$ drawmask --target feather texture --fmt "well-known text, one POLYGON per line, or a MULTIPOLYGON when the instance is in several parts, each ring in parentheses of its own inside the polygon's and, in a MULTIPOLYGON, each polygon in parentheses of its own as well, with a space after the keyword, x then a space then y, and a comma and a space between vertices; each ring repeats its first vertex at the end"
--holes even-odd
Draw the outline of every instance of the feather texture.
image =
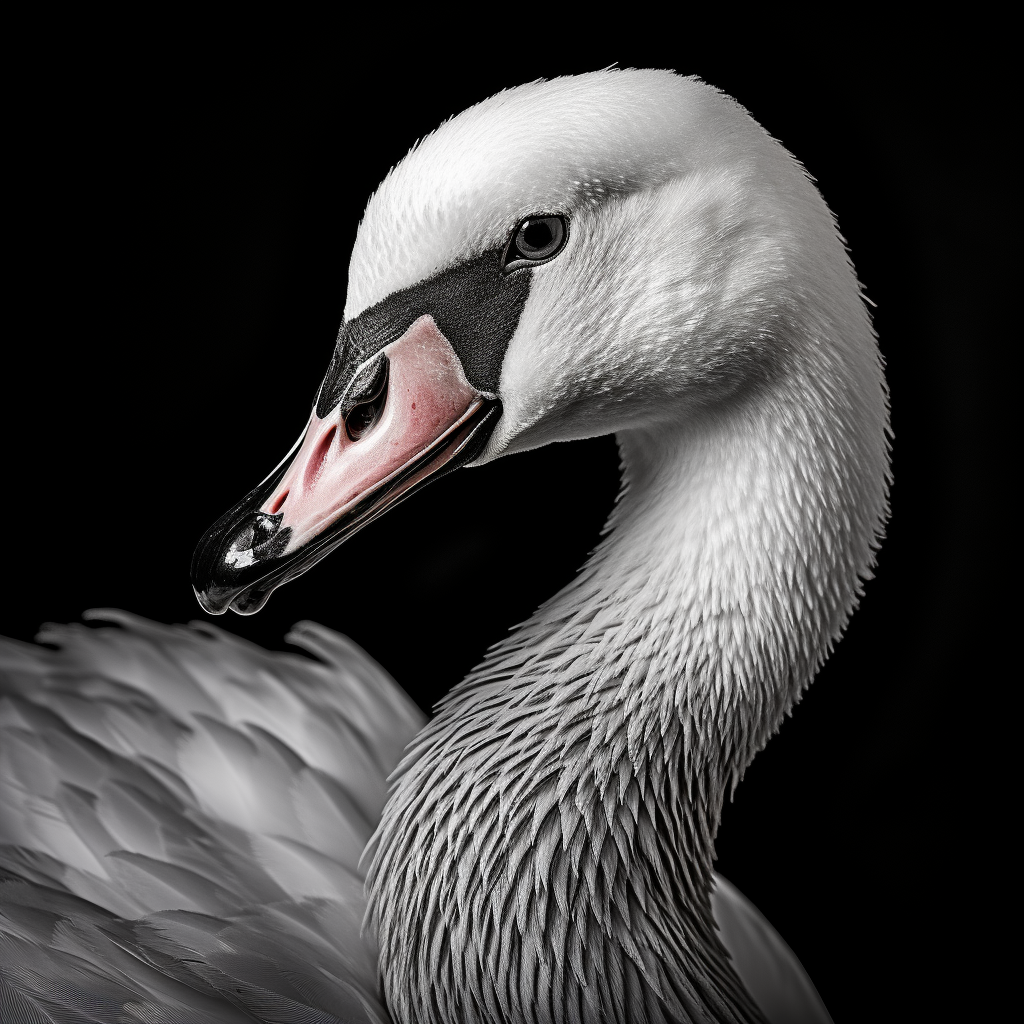
POLYGON ((365 900, 359 859, 386 797, 386 778, 423 716, 378 666, 349 641, 317 625, 301 623, 288 638, 315 658, 267 652, 210 627, 165 628, 119 612, 102 612, 122 628, 48 627, 39 637, 55 650, 4 641, 0 650, 0 930, 4 1019, 50 1021, 386 1021, 377 991, 374 947, 360 935, 365 900))

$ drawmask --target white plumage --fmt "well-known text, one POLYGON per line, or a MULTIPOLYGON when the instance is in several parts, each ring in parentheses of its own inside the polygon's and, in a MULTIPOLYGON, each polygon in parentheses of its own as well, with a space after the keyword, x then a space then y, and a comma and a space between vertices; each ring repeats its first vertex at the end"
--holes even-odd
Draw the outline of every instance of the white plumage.
POLYGON ((214 631, 171 630, 127 619, 123 630, 50 632, 59 652, 12 646, 4 653, 2 865, 18 878, 3 884, 4 1007, 27 1020, 387 1019, 376 994, 374 936, 387 1006, 395 1020, 758 1020, 828 1019, 799 966, 757 912, 725 884, 713 896, 743 987, 712 924, 713 840, 724 798, 813 677, 856 603, 886 516, 886 404, 878 353, 853 272, 828 210, 800 167, 727 96, 664 72, 606 72, 512 89, 456 117, 416 147, 371 199, 353 251, 346 319, 438 271, 497 245, 525 215, 563 211, 571 224, 567 249, 536 275, 501 368, 502 416, 477 462, 559 440, 617 432, 625 481, 605 538, 578 578, 507 639, 449 696, 428 726, 377 666, 332 633, 307 625, 296 635, 322 662, 265 653, 214 631), (370 933, 358 934, 363 911, 361 851, 384 810, 368 871, 370 933), (384 780, 412 739, 386 807, 384 780))

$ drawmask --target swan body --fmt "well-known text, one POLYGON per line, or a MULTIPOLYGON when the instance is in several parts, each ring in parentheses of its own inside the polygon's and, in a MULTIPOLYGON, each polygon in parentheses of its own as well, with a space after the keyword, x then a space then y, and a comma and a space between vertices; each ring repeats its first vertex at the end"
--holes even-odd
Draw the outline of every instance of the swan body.
MULTIPOLYGON (((434 474, 554 441, 617 433, 624 485, 601 543, 576 579, 492 651, 425 724, 379 668, 329 632, 307 625, 296 636, 321 662, 261 653, 208 628, 197 633, 128 621, 127 630, 51 632, 59 652, 9 648, 2 805, 10 921, 6 941, 41 948, 38 915, 55 922, 48 963, 81 956, 93 976, 125 956, 145 966, 129 1000, 120 965, 103 975, 110 1005, 174 1005, 283 1019, 434 1021, 736 1021, 829 1019, 805 975, 766 922, 711 869, 722 800, 798 699, 842 631, 869 575, 887 511, 887 408, 879 354, 855 277, 829 211, 801 167, 728 96, 666 72, 604 72, 510 89, 447 122, 393 169, 369 204, 354 245, 343 331, 306 431, 283 465, 212 528, 192 567, 198 595, 209 611, 256 611, 275 588, 434 474), (565 227, 559 248, 534 265, 508 257, 530 218, 565 227)), ((2 990, 42 1008, 44 987, 21 965, 2 990)))

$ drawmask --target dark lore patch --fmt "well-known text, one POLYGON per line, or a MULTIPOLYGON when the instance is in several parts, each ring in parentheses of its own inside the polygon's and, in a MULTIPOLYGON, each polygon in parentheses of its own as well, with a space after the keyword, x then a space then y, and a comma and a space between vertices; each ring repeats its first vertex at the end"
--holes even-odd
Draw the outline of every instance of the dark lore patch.
POLYGON ((340 328, 336 347, 316 402, 316 415, 322 419, 349 394, 357 368, 403 334, 416 319, 429 313, 458 356, 469 382, 481 392, 496 393, 505 352, 517 326, 530 289, 531 269, 525 268, 506 275, 501 269, 503 249, 495 249, 445 270, 413 287, 393 293, 340 328))

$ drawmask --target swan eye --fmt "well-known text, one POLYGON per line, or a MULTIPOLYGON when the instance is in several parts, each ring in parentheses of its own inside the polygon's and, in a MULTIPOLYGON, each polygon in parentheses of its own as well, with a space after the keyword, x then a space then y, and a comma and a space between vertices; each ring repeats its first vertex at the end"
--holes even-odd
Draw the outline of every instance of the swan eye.
POLYGON ((549 261, 561 251, 569 234, 564 216, 536 216, 525 219, 519 224, 510 241, 504 257, 503 268, 507 271, 530 265, 535 265, 549 261))

